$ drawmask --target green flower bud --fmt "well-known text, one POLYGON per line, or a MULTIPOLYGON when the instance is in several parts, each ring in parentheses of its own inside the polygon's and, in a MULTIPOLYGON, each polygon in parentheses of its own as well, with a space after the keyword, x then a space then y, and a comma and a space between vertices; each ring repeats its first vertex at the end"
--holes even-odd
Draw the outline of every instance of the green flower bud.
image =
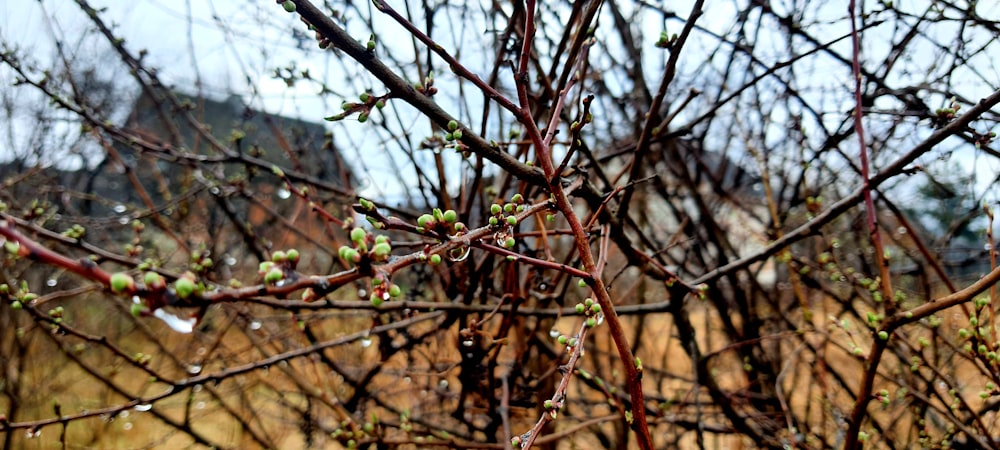
POLYGON ((196 286, 194 280, 190 278, 186 277, 180 277, 175 282, 175 291, 178 297, 182 299, 185 299, 191 296, 191 295, 195 290, 196 286))
POLYGON ((457 121, 455 120, 450 120, 447 125, 447 129, 450 131, 454 131, 458 129, 459 125, 457 121))
POLYGON ((458 217, 457 212, 453 210, 449 209, 443 213, 443 218, 445 222, 450 223, 454 223, 457 221, 458 217))
POLYGON ((517 218, 514 216, 508 216, 506 219, 507 223, 512 226, 517 225, 517 218))
POLYGON ((368 113, 364 112, 363 112, 359 114, 358 118, 358 122, 363 123, 367 121, 369 117, 368 113))
POLYGON ((401 296, 401 289, 398 285, 392 284, 390 286, 388 291, 390 296, 394 298, 397 297, 401 296))
POLYGON ((508 203, 503 206, 503 210, 504 212, 509 214, 513 212, 514 210, 514 205, 510 203, 508 203))
POLYGON ((135 287, 133 278, 127 274, 119 272, 112 275, 110 279, 110 287, 113 293, 119 294, 131 292, 135 287))
POLYGON ((360 94, 359 98, 362 102, 366 103, 371 99, 371 95, 369 93, 365 92, 361 94, 360 94))
POLYGON ((391 246, 387 243, 383 242, 383 243, 374 244, 373 251, 376 257, 380 258, 386 258, 390 254, 391 250, 391 246))
POLYGON ((491 214, 496 215, 500 214, 502 211, 502 206, 501 206, 497 204, 493 204, 490 208, 491 214))
POLYGON ((159 274, 155 272, 145 272, 143 281, 147 289, 158 290, 164 288, 166 284, 165 279, 159 274))
POLYGON ((384 100, 380 99, 378 100, 377 100, 375 104, 376 108, 382 110, 380 109, 384 108, 385 104, 384 100))
POLYGON ((23 306, 22 302, 16 300, 11 303, 11 308, 14 310, 20 310, 24 307, 23 306))
POLYGON ((378 295, 374 293, 370 296, 370 301, 372 305, 376 307, 376 308, 381 306, 384 302, 382 298, 378 295))
POLYGON ((578 314, 582 314, 586 311, 586 307, 582 304, 577 304, 575 307, 576 311, 578 314))
POLYGON ((148 309, 144 305, 137 303, 133 303, 130 308, 130 312, 133 317, 139 317, 148 309))
POLYGON ((504 242, 504 247, 508 249, 509 249, 513 248, 516 244, 516 242, 514 238, 510 237, 504 242))
POLYGON ((586 319, 586 325, 588 328, 592 328, 596 326, 597 322, 595 318, 591 317, 586 319))
POLYGON ((451 133, 451 135, 453 140, 461 140, 463 136, 463 132, 461 130, 457 130, 451 133))
POLYGON ((432 265, 438 265, 440 264, 442 260, 441 256, 437 254, 434 254, 429 256, 428 262, 432 265))
POLYGON ((518 204, 523 203, 524 200, 522 194, 518 193, 517 193, 512 196, 511 201, 513 203, 518 204))
POLYGON ((286 251, 286 256, 287 260, 293 263, 297 263, 298 262, 300 257, 299 252, 295 249, 294 248, 286 251))
POLYGON ((357 244, 365 241, 367 233, 363 228, 357 227, 351 230, 350 236, 351 240, 357 244))
POLYGON ((275 251, 272 255, 272 262, 277 263, 282 263, 286 261, 287 257, 285 253, 285 252, 278 250, 279 251, 275 251))
POLYGON ((296 4, 289 0, 287 0, 282 3, 283 9, 287 12, 292 13, 296 11, 296 4))
POLYGON ((431 228, 434 223, 434 217, 430 214, 424 214, 419 216, 417 220, 417 225, 421 227, 426 229, 431 228))
POLYGON ((885 331, 879 331, 878 336, 879 339, 885 341, 883 340, 888 340, 889 337, 889 333, 885 331))
POLYGON ((264 278, 265 283, 270 284, 274 284, 280 281, 284 278, 284 274, 282 270, 278 267, 274 267, 269 270, 266 274, 264 278))
POLYGON ((499 219, 496 218, 498 217, 490 217, 488 221, 489 225, 492 226, 497 226, 499 223, 499 219))

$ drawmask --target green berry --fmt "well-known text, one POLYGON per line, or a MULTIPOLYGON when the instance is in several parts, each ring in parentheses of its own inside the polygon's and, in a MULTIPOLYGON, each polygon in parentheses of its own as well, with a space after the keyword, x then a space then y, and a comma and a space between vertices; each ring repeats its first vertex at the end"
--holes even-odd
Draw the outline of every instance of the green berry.
POLYGON ((134 290, 134 281, 132 277, 127 274, 119 272, 112 275, 110 279, 110 285, 112 292, 119 294, 126 293, 134 290))

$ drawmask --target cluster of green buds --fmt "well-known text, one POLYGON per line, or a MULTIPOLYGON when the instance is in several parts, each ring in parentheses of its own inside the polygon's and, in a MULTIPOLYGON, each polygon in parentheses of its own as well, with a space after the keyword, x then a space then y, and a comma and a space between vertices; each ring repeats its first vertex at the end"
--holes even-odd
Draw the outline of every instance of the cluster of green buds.
POLYGON ((369 299, 372 305, 376 307, 381 306, 384 302, 393 298, 397 298, 402 294, 402 290, 400 286, 391 282, 388 275, 384 272, 378 272, 371 278, 372 292, 369 299))
POLYGON ((208 272, 214 266, 214 262, 210 256, 210 253, 205 249, 193 251, 190 258, 191 261, 189 269, 197 274, 202 274, 208 272))
POLYGON ((561 400, 561 396, 558 393, 555 400, 551 399, 548 399, 543 402, 543 406, 550 418, 554 420, 558 417, 558 411, 564 406, 564 402, 561 400))
POLYGON ((385 101, 388 97, 388 94, 380 96, 376 96, 366 92, 359 95, 359 101, 344 101, 341 106, 342 112, 324 119, 328 121, 338 121, 356 113, 358 122, 363 123, 367 121, 373 108, 379 110, 385 107, 385 101))
POLYGON ((417 218, 418 231, 424 233, 430 232, 448 235, 457 235, 465 232, 467 229, 464 223, 458 221, 458 215, 456 211, 450 210, 443 211, 438 208, 434 208, 431 214, 423 214, 417 218))
POLYGON ((266 261, 259 264, 258 274, 266 284, 273 285, 281 285, 283 281, 287 279, 294 274, 300 257, 299 252, 293 248, 286 251, 280 250, 273 252, 271 261, 266 261))
POLYGON ((19 310, 23 308, 24 304, 29 303, 38 298, 37 294, 30 292, 27 282, 23 280, 20 285, 20 289, 15 289, 6 283, 0 283, 0 299, 5 303, 9 302, 12 309, 19 310))
POLYGON ((490 215, 488 222, 490 226, 499 229, 494 236, 498 245, 511 250, 516 244, 513 234, 513 227, 518 224, 518 219, 515 214, 525 211, 526 207, 523 196, 519 193, 512 196, 509 202, 502 204, 492 204, 490 207, 490 215))
POLYGON ((340 442, 345 448, 352 449, 358 446, 357 440, 374 437, 379 433, 380 427, 378 416, 373 413, 370 420, 360 425, 356 422, 349 420, 342 421, 334 431, 330 433, 330 437, 340 442))
POLYGON ((353 245, 349 246, 341 246, 338 251, 339 256, 344 260, 353 265, 360 265, 374 263, 382 263, 387 261, 391 255, 392 248, 389 238, 384 235, 376 236, 359 227, 354 227, 349 234, 353 245))
POLYGON ((436 87, 434 87, 434 78, 433 73, 429 73, 424 79, 423 83, 414 83, 414 89, 423 94, 429 96, 435 95, 438 91, 436 87))
POLYGON ((592 328, 603 323, 604 315, 601 306, 591 298, 587 297, 582 303, 578 303, 575 307, 576 312, 579 314, 585 315, 586 319, 586 325, 588 328, 592 328))
POLYGON ((676 33, 670 34, 664 29, 660 34, 655 46, 659 48, 667 49, 671 48, 678 38, 678 36, 676 33))
POLYGON ((78 224, 73 224, 70 228, 60 233, 64 236, 68 238, 77 240, 82 238, 86 233, 86 229, 82 225, 78 224))

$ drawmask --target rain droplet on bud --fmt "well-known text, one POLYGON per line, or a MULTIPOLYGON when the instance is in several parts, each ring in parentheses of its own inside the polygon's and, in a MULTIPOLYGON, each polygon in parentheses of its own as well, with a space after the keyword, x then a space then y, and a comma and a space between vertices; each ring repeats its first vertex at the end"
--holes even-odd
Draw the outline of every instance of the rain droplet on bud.
POLYGON ((468 258, 468 257, 471 252, 469 247, 462 246, 449 250, 448 254, 449 258, 452 262, 459 262, 463 261, 468 258))

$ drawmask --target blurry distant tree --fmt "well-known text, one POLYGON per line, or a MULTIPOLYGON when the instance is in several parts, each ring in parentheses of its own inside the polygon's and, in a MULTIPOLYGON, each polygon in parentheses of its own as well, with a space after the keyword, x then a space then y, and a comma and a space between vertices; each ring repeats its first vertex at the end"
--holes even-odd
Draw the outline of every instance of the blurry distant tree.
POLYGON ((993 218, 1000 157, 991 131, 999 119, 1000 4, 973 1, 839 2, 745 0, 668 2, 578 1, 535 2, 212 2, 204 15, 187 2, 182 27, 153 29, 162 41, 179 42, 174 56, 141 49, 122 24, 127 8, 76 0, 74 8, 48 1, 20 5, 17 14, 47 30, 42 39, 0 32, 0 137, 0 437, 4 448, 527 448, 783 447, 788 448, 1000 448, 1000 370, 993 218), (951 277, 946 254, 955 238, 981 249, 971 277, 951 277), (206 68, 229 57, 232 82, 220 89, 206 68))

